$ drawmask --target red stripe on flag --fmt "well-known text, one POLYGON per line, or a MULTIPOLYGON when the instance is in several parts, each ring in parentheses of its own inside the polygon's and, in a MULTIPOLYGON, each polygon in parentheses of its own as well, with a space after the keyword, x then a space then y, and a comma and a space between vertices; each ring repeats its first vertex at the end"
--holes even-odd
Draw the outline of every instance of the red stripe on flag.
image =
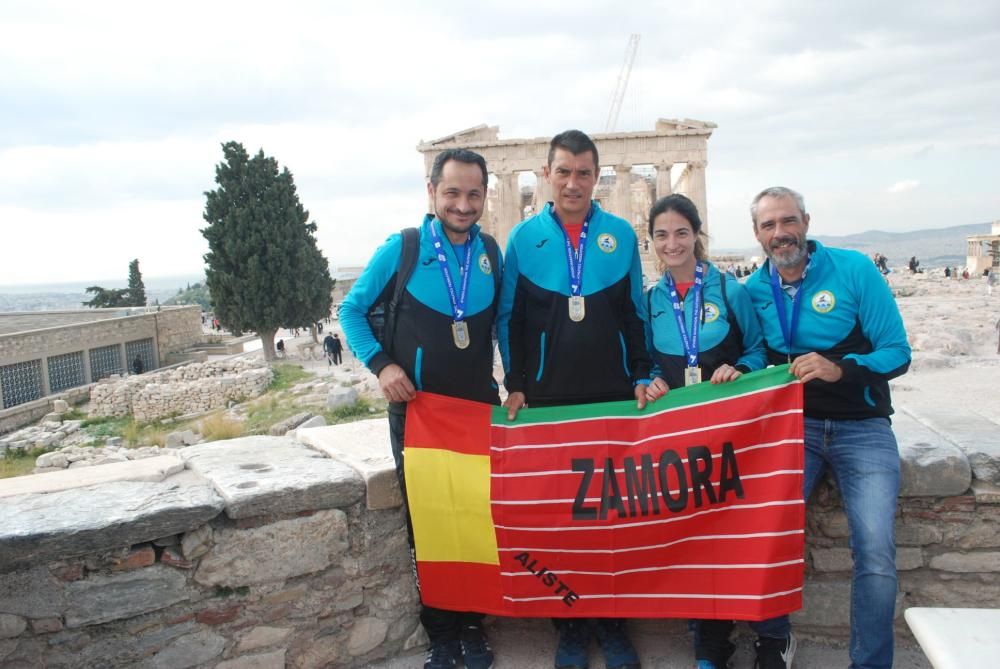
POLYGON ((459 453, 471 455, 489 455, 492 405, 419 391, 414 399, 408 403, 406 429, 404 440, 405 448, 442 448, 459 453))
POLYGON ((417 562, 422 604, 448 610, 479 612, 495 615, 510 615, 509 605, 503 600, 501 576, 499 566, 462 562, 417 562))

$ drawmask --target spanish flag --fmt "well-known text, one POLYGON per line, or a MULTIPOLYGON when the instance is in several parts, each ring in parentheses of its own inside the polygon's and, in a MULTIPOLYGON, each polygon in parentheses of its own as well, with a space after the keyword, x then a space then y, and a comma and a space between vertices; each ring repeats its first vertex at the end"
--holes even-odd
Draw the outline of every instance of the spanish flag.
POLYGON ((521 617, 678 617, 762 620, 801 608, 804 539, 802 386, 782 366, 746 375, 731 384, 703 384, 676 390, 639 412, 632 401, 522 410, 512 423, 503 408, 421 392, 408 406, 404 462, 422 602, 440 608, 521 617))

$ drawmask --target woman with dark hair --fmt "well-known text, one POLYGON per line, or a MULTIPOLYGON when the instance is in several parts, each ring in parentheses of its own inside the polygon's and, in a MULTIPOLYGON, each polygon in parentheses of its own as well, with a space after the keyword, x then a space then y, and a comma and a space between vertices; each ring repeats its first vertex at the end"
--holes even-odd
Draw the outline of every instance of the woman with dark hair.
MULTIPOLYGON (((648 232, 665 274, 646 294, 646 339, 654 363, 646 396, 651 402, 665 395, 670 389, 707 381, 715 384, 733 381, 744 373, 764 368, 766 360, 761 330, 746 288, 731 276, 727 277, 708 261, 702 237, 702 223, 695 204, 684 195, 676 194, 659 199, 650 210, 648 232)), ((736 647, 728 640, 734 624, 728 620, 695 620, 691 622, 698 669, 722 669, 736 647)), ((752 626, 761 637, 769 637, 765 624, 752 626)))

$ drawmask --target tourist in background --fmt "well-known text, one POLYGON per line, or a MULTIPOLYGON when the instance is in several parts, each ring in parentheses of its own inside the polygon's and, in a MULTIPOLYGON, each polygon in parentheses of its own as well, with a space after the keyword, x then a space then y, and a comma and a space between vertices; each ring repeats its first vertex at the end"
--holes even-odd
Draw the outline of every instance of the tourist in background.
MULTIPOLYGON (((702 238, 702 223, 695 204, 684 195, 674 194, 656 201, 648 215, 648 232, 657 256, 665 270, 662 278, 646 294, 646 337, 653 364, 647 398, 654 401, 665 395, 669 390, 706 381, 717 384, 735 380, 744 373, 762 369, 766 363, 760 327, 746 288, 739 282, 727 277, 708 261, 702 238)), ((694 633, 695 655, 698 669, 724 669, 736 647, 728 640, 735 624, 728 620, 695 620, 690 623, 694 633)), ((767 621, 749 623, 762 640, 775 633, 767 621)), ((758 654, 763 653, 777 644, 758 642, 758 654)), ((788 633, 779 622, 777 634, 783 645, 788 633)), ((768 666, 766 657, 757 657, 761 666, 768 666)))
MULTIPOLYGON (((650 362, 646 351, 642 321, 638 313, 642 292, 642 277, 636 236, 629 222, 605 212, 591 199, 600 174, 597 147, 585 133, 571 129, 552 138, 544 175, 551 186, 553 201, 545 205, 541 212, 514 227, 508 242, 497 326, 498 338, 506 376, 508 418, 512 421, 523 406, 552 406, 635 399, 639 408, 645 407, 650 362)), ((553 620, 560 634, 554 664, 561 669, 586 669, 592 636, 596 636, 603 650, 607 669, 638 669, 641 663, 620 619, 587 619, 565 618, 553 620)))
MULTIPOLYGON (((802 196, 789 188, 777 187, 764 190, 753 199, 750 209, 754 232, 769 260, 745 283, 761 323, 769 363, 791 363, 790 372, 804 384, 805 471, 804 492, 805 500, 828 469, 832 471, 844 502, 854 564, 852 581, 849 649, 852 669, 891 669, 894 649, 893 624, 897 586, 894 527, 900 476, 899 452, 888 416, 893 414, 888 381, 908 371, 911 353, 899 311, 891 292, 867 258, 856 251, 829 248, 807 237, 810 221, 802 196)), ((791 636, 784 663, 761 664, 762 668, 791 666, 791 636)), ((787 615, 770 621, 776 629, 781 623, 789 627, 787 615)))
MULTIPOLYGON (((381 391, 389 402, 388 414, 391 445, 405 508, 407 504, 404 459, 406 403, 414 399, 418 390, 499 405, 499 390, 493 378, 493 327, 495 316, 495 273, 502 267, 493 267, 486 248, 486 237, 477 224, 485 209, 488 175, 485 160, 478 154, 463 149, 447 149, 435 157, 427 189, 433 201, 434 215, 426 214, 419 229, 419 256, 401 296, 391 341, 381 342, 376 338, 367 317, 372 308, 393 293, 403 250, 403 234, 393 234, 375 253, 340 306, 339 316, 347 341, 355 355, 377 376, 381 391)), ((463 660, 466 669, 489 669, 494 656, 484 634, 482 613, 448 611, 422 604, 419 617, 431 642, 424 669, 450 669, 463 660)), ((407 508, 407 527, 412 557, 416 564, 412 526, 407 508)))

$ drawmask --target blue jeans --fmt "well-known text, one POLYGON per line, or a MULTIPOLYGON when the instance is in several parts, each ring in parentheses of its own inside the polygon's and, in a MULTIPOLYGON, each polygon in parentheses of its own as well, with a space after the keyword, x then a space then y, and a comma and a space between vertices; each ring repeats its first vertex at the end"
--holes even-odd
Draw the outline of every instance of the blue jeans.
MULTIPOLYGON (((832 472, 841 495, 849 526, 849 541, 854 561, 851 595, 850 644, 851 669, 892 669, 894 642, 893 623, 897 590, 894 524, 900 480, 900 462, 897 444, 888 419, 876 418, 857 420, 828 420, 805 417, 805 450, 804 497, 807 501, 813 489, 828 468, 832 472)), ((787 627, 787 615, 759 623, 779 627, 782 619, 787 627)))

